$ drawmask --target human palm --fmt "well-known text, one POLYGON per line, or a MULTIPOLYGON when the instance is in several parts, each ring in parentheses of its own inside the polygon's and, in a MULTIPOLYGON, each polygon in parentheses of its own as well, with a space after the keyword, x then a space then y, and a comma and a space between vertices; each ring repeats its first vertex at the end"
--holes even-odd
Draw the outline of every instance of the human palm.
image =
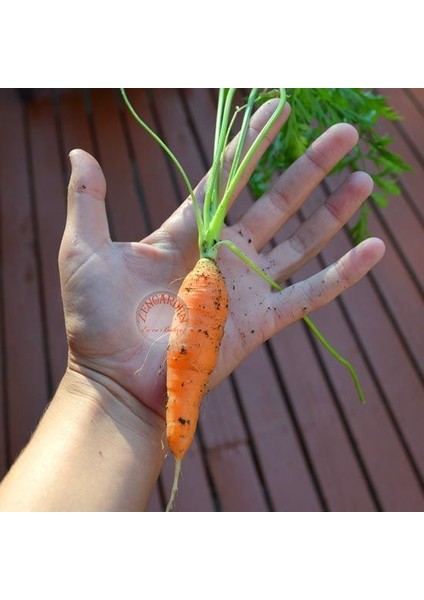
MULTIPOLYGON (((137 324, 136 313, 141 301, 153 293, 169 290, 176 294, 183 277, 190 271, 198 258, 196 225, 190 200, 186 201, 159 229, 140 242, 117 243, 110 240, 104 203, 105 181, 99 165, 90 155, 78 149, 71 154, 73 170, 68 193, 68 216, 60 253, 60 272, 71 368, 81 370, 89 375, 109 378, 147 406, 162 415, 165 407, 165 384, 166 338, 152 339, 141 334, 137 324)), ((337 192, 288 240, 267 253, 261 250, 281 226, 299 207, 329 170, 352 148, 357 137, 353 127, 342 125, 329 129, 277 182, 273 188, 258 201, 233 225, 224 229, 222 238, 231 240, 272 278, 281 281, 292 275, 321 249, 352 215, 371 191, 372 185, 369 175, 358 173, 350 176, 337 192)), ((218 263, 226 281, 229 295, 229 314, 216 368, 211 379, 211 388, 219 383, 255 348, 288 324, 330 301, 345 289, 363 277, 382 256, 385 248, 380 240, 371 239, 349 253, 326 271, 277 293, 271 290, 271 286, 225 247, 219 252, 218 263)), ((271 102, 261 108, 253 119, 248 141, 252 143, 257 130, 273 108, 271 102)), ((196 190, 197 200, 202 202, 204 179, 196 190)), ((269 142, 265 140, 256 157, 257 162, 269 142)), ((275 127, 275 134, 287 116, 287 110, 275 127)), ((253 164, 238 188, 245 186, 253 164)))

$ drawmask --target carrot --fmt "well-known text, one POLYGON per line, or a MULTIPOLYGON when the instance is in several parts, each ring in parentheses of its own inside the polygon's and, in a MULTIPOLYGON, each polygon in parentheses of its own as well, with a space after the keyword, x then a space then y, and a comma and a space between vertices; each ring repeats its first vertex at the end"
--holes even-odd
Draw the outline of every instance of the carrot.
MULTIPOLYGON (((166 511, 171 510, 176 496, 182 461, 194 438, 202 398, 207 390, 209 379, 217 363, 220 345, 228 314, 228 295, 224 279, 215 262, 219 248, 224 245, 269 283, 276 291, 282 291, 281 286, 267 275, 230 240, 220 240, 225 218, 243 174, 254 159, 258 149, 284 108, 286 93, 284 89, 261 93, 257 88, 252 89, 245 105, 237 108, 231 118, 232 104, 236 90, 232 88, 221 88, 219 92, 213 161, 206 185, 203 210, 199 206, 192 186, 183 168, 173 153, 139 116, 130 103, 125 91, 120 89, 126 105, 139 124, 157 141, 177 167, 188 188, 197 224, 200 258, 192 271, 186 276, 179 290, 179 297, 187 306, 188 326, 182 333, 179 327, 176 314, 171 330, 167 355, 167 393, 166 424, 168 445, 176 460, 174 479, 170 498, 166 511), (254 106, 271 97, 279 97, 278 105, 250 147, 246 151, 245 144, 254 106), (229 170, 225 162, 226 147, 236 116, 244 109, 244 116, 229 170)), ((308 316, 303 318, 305 322, 317 338, 334 357, 348 369, 354 381, 359 398, 363 402, 363 395, 355 369, 327 341, 308 316)))
MULTIPOLYGON (((167 356, 167 386, 166 431, 169 448, 177 460, 176 474, 168 509, 171 509, 177 490, 181 462, 192 442, 195 434, 200 405, 207 388, 208 381, 216 365, 221 341, 228 314, 228 294, 224 279, 215 261, 208 258, 201 258, 184 280, 180 288, 179 297, 186 305, 189 323, 182 334, 179 330, 177 321, 171 328, 167 356)), ((177 314, 174 319, 178 319, 177 314)))

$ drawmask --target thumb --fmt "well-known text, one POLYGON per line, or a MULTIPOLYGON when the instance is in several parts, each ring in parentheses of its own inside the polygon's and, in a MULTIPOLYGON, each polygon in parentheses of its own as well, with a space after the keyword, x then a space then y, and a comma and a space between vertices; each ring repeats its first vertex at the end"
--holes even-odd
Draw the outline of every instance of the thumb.
POLYGON ((110 241, 110 237, 105 204, 106 186, 105 178, 99 163, 89 154, 81 149, 71 150, 69 157, 72 169, 68 190, 68 202, 66 228, 66 233, 72 239, 84 243, 93 248, 97 248, 106 241, 110 241))

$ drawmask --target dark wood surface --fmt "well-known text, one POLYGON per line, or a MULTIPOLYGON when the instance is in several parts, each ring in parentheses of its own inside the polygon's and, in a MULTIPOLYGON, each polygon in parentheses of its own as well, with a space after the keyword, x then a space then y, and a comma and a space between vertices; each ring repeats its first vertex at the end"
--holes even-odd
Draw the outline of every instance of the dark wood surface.
MULTIPOLYGON (((423 511, 424 505, 422 482, 424 467, 424 328, 422 287, 424 276, 423 198, 424 90, 381 90, 405 117, 401 122, 382 126, 395 140, 393 146, 415 169, 401 178, 402 194, 384 209, 372 208, 370 230, 386 242, 386 257, 366 279, 315 315, 314 320, 341 353, 354 361, 366 392, 367 405, 358 405, 348 374, 315 341, 302 322, 291 326, 257 350, 203 402, 198 436, 185 461, 176 511, 423 511)), ((103 167, 108 185, 107 206, 113 240, 141 239, 164 220, 186 196, 183 183, 158 146, 129 117, 116 90, 38 90, 25 102, 16 90, 0 90, 0 233, 1 263, 0 296, 0 476, 4 474, 30 436, 62 376, 66 363, 66 347, 56 259, 66 215, 66 188, 70 170, 67 155, 72 148, 81 147, 94 154, 103 167)), ((136 109, 161 134, 182 162, 193 182, 201 179, 210 162, 214 130, 214 91, 205 89, 167 90, 130 91, 136 109)), ((298 276, 310 275, 331 263, 352 246, 344 230, 298 276)), ((172 457, 168 457, 150 503, 150 511, 162 510, 169 493, 173 469, 172 457)), ((302 209, 302 219, 322 202, 341 179, 328 178, 302 209)), ((234 220, 253 200, 246 190, 229 217, 234 220)), ((295 218, 274 238, 277 242, 285 238, 299 223, 295 218)))

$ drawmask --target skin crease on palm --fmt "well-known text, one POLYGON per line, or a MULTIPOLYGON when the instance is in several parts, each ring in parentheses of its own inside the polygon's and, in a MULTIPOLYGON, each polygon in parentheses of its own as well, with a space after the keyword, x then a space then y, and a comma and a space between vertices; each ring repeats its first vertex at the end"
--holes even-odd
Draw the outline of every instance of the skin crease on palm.
MULTIPOLYGON (((94 380, 110 380, 160 415, 165 411, 165 376, 166 344, 152 343, 140 334, 136 321, 137 308, 144 297, 161 290, 178 291, 179 284, 199 258, 196 223, 191 201, 187 199, 161 227, 142 241, 117 244, 110 239, 105 206, 106 182, 98 162, 83 150, 73 150, 70 155, 72 171, 68 195, 68 216, 59 256, 61 283, 69 348, 69 368, 83 373, 94 380)), ((230 239, 273 278, 282 283, 317 254, 358 209, 372 191, 372 179, 365 173, 353 173, 302 226, 294 235, 267 254, 261 250, 283 224, 295 213, 329 171, 357 142, 357 133, 351 125, 340 124, 331 128, 312 144, 311 148, 279 178, 272 189, 248 209, 237 223, 223 230, 222 239, 230 239)), ((305 281, 297 283, 277 293, 227 248, 220 248, 218 255, 218 264, 226 280, 230 298, 228 318, 216 368, 210 382, 211 389, 229 375, 248 354, 278 331, 313 310, 326 304, 363 277, 384 255, 384 243, 372 237, 352 250, 333 266, 305 281)), ((275 107, 275 101, 271 101, 261 107, 253 117, 247 143, 252 141, 275 107)), ((258 160, 289 115, 290 110, 287 105, 269 137, 260 148, 254 162, 258 160)), ((197 200, 201 205, 206 177, 195 190, 197 200)), ((253 163, 239 186, 238 193, 246 185, 253 168, 253 163)), ((233 142, 228 149, 229 157, 234 149, 233 142)))

